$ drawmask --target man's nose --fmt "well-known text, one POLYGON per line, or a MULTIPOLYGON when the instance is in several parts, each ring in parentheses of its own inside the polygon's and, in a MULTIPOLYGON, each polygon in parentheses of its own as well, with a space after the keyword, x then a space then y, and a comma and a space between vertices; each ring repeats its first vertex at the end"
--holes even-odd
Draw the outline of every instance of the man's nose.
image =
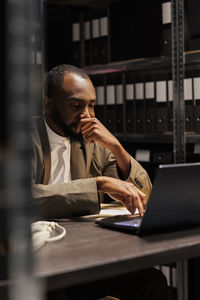
POLYGON ((90 118, 91 116, 89 112, 89 110, 87 106, 86 106, 80 116, 82 118, 90 118))

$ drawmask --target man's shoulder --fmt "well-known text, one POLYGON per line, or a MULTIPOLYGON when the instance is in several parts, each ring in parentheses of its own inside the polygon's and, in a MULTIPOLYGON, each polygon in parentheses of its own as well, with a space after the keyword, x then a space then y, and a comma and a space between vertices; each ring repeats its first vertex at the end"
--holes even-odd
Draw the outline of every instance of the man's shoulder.
POLYGON ((42 120, 43 122, 43 117, 39 116, 33 116, 32 119, 32 128, 34 129, 38 128, 41 124, 42 120))
POLYGON ((39 143, 41 134, 40 134, 42 126, 43 126, 42 123, 44 122, 43 117, 37 116, 33 116, 32 119, 32 138, 34 142, 35 143, 39 143))

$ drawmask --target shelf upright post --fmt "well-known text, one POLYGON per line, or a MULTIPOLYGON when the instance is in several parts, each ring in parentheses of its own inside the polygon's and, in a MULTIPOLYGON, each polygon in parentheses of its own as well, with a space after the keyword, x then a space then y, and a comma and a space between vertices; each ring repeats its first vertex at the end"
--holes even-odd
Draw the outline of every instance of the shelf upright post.
MULTIPOLYGON (((184 91, 184 75, 185 70, 184 65, 184 0, 172 0, 171 3, 172 29, 172 68, 173 90, 173 145, 174 163, 184 163, 186 160, 186 151, 185 146, 186 142, 185 131, 185 114, 184 91)), ((176 261, 177 277, 177 300, 188 300, 188 260, 182 261, 176 261)))
POLYGON ((173 141, 174 163, 184 163, 186 159, 186 155, 185 144, 186 140, 185 135, 185 114, 184 91, 184 74, 185 70, 184 63, 184 0, 172 0, 171 4, 172 26, 172 68, 173 90, 173 141))
POLYGON ((41 279, 34 279, 34 257, 32 251, 32 237, 31 228, 33 207, 32 203, 31 170, 32 144, 31 139, 31 120, 33 113, 33 107, 38 100, 38 95, 40 95, 42 90, 41 76, 38 75, 41 64, 41 51, 42 47, 38 45, 38 51, 36 51, 37 37, 40 45, 41 23, 41 12, 42 0, 21 0, 19 1, 7 0, 6 12, 7 18, 6 30, 7 40, 6 74, 7 76, 6 96, 7 113, 6 117, 7 127, 7 138, 5 166, 5 201, 8 209, 9 259, 9 278, 12 279, 12 283, 9 287, 9 299, 22 300, 38 300, 42 299, 41 279))

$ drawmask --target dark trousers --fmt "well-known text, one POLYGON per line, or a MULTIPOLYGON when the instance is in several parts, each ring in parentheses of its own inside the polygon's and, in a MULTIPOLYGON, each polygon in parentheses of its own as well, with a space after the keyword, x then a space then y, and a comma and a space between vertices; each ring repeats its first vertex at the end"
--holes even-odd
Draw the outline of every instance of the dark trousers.
MULTIPOLYGON (((136 272, 105 279, 87 284, 72 287, 72 288, 65 289, 66 300, 94 300, 103 297, 108 296, 112 296, 120 299, 121 300, 167 300, 167 282, 165 276, 157 269, 152 268, 150 269, 136 272)), ((47 300, 53 300, 52 297, 47 300)))

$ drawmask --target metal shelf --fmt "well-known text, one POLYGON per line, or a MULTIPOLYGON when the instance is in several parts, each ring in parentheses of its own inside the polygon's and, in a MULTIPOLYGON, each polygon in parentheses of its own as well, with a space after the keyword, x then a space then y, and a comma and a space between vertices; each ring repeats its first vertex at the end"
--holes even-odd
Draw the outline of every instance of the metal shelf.
MULTIPOLYGON (((85 72, 89 75, 97 75, 129 71, 150 70, 169 68, 171 68, 171 57, 169 56, 160 56, 162 57, 142 58, 129 60, 109 63, 108 64, 88 66, 84 68, 85 72)), ((199 66, 200 68, 200 51, 193 51, 189 52, 185 52, 185 64, 187 68, 191 65, 195 64, 195 65, 199 64, 198 68, 199 66)))
MULTIPOLYGON (((119 139, 122 142, 127 142, 142 143, 146 143, 146 144, 150 143, 161 144, 161 143, 165 144, 169 144, 173 143, 173 133, 169 133, 153 134, 140 134, 122 133, 114 133, 115 137, 119 139)), ((191 143, 189 144, 196 143, 200 143, 200 134, 197 134, 193 133, 191 134, 186 134, 186 143, 191 143)))

